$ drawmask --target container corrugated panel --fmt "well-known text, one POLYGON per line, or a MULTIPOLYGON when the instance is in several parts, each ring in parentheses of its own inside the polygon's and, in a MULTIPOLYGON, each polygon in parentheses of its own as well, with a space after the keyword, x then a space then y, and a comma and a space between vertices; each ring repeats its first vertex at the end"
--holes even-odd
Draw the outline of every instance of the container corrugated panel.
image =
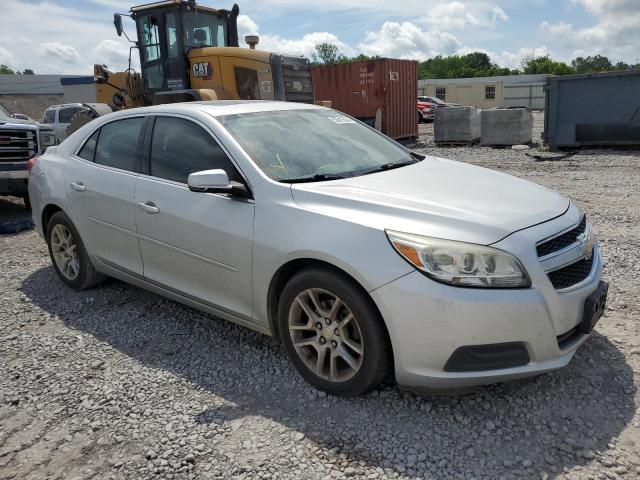
POLYGON ((383 133, 394 139, 417 137, 418 126, 417 121, 416 99, 418 68, 418 63, 414 61, 391 59, 379 59, 379 60, 355 62, 343 64, 325 65, 311 67, 315 101, 331 101, 334 108, 376 127, 376 115, 380 112, 378 126, 383 133))
POLYGON ((529 83, 525 84, 505 84, 503 94, 503 107, 523 107, 533 109, 543 109, 545 96, 544 89, 544 83, 529 83))
POLYGON ((587 146, 620 145, 640 145, 640 70, 602 73, 548 78, 545 89, 545 116, 544 139, 551 149, 587 146))

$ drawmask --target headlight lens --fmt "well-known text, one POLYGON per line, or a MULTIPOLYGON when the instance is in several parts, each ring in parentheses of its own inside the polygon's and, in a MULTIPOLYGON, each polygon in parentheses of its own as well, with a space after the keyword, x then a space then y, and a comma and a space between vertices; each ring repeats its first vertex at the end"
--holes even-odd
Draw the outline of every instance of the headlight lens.
POLYGON ((495 248, 462 242, 453 241, 386 230, 386 234, 396 251, 410 263, 431 278, 437 281, 457 286, 493 288, 518 288, 529 287, 531 283, 526 271, 517 258, 507 252, 495 248))
POLYGON ((39 136, 40 142, 41 147, 45 148, 51 146, 53 146, 57 144, 57 137, 51 132, 40 132, 39 136))

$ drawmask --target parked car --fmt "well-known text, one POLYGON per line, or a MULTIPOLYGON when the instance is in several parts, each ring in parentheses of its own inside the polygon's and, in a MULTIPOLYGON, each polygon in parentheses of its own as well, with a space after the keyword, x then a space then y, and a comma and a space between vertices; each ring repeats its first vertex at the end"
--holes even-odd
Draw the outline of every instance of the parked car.
POLYGON ((418 118, 418 122, 423 123, 427 121, 433 121, 437 107, 435 104, 427 102, 422 101, 418 98, 417 106, 418 118))
POLYGON ((435 104, 437 108, 441 108, 451 106, 461 106, 460 104, 454 103, 446 102, 436 97, 426 96, 419 96, 418 99, 419 101, 431 103, 435 104))
POLYGON ((221 101, 153 106, 108 114, 89 123, 34 162, 29 183, 34 222, 47 243, 54 268, 63 283, 75 289, 92 287, 109 275, 280 339, 291 362, 309 383, 334 395, 359 395, 388 380, 415 387, 453 387, 490 383, 537 374, 566 366, 603 313, 607 292, 599 246, 583 211, 559 193, 515 177, 468 164, 414 153, 360 122, 331 109, 298 103, 221 101))
POLYGON ((54 105, 50 106, 44 113, 42 123, 51 126, 54 130, 56 135, 60 141, 64 140, 67 136, 67 128, 75 114, 81 111, 85 111, 88 109, 81 103, 69 103, 71 104, 54 105))
POLYGON ((24 198, 26 208, 30 208, 27 186, 28 174, 27 164, 30 159, 39 153, 44 153, 48 147, 57 144, 57 140, 52 129, 32 121, 16 118, 0 106, 0 195, 11 195, 24 198))

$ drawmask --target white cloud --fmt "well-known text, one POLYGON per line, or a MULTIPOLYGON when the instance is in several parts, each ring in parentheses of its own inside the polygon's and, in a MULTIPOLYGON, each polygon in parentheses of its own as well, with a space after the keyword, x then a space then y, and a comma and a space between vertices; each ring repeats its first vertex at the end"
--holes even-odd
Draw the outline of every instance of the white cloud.
POLYGON ((0 64, 3 64, 11 67, 15 65, 15 59, 12 53, 7 49, 6 48, 0 47, 0 64))
POLYGON ((254 35, 259 33, 259 29, 257 24, 247 15, 238 15, 238 21, 237 19, 238 27, 238 31, 240 43, 242 44, 245 35, 254 35))
POLYGON ((395 57, 399 58, 423 60, 434 55, 454 53, 460 46, 460 42, 451 33, 434 31, 424 31, 414 23, 406 22, 401 23, 388 21, 383 24, 380 30, 376 32, 370 31, 366 32, 363 40, 358 45, 358 50, 367 55, 377 55, 385 57, 395 57))
POLYGON ((640 43, 640 5, 638 0, 570 0, 573 4, 583 7, 594 17, 595 21, 593 25, 582 28, 576 27, 570 23, 562 21, 552 23, 547 21, 540 23, 540 34, 552 38, 563 48, 570 51, 572 57, 579 54, 584 55, 600 54, 608 56, 613 60, 625 59, 629 61, 637 61, 640 51, 638 47, 640 43))
MULTIPOLYGON (((112 68, 112 66, 117 66, 128 65, 129 54, 131 45, 123 41, 119 41, 110 39, 104 39, 92 51, 92 58, 95 63, 105 64, 112 68)), ((134 49, 131 53, 133 68, 139 70, 139 55, 137 49, 134 49)))
POLYGON ((492 13, 492 23, 497 23, 500 21, 508 21, 509 19, 508 15, 505 12, 502 8, 498 6, 494 6, 491 11, 492 13))
POLYGON ((337 46, 341 54, 350 56, 356 53, 354 49, 349 45, 343 42, 336 36, 328 32, 315 32, 306 34, 302 37, 297 39, 289 39, 283 38, 277 35, 262 35, 260 38, 259 48, 265 50, 294 55, 302 55, 307 57, 311 57, 314 51, 315 46, 321 43, 330 43, 337 46))
POLYGON ((77 63, 80 61, 80 55, 74 47, 70 45, 66 45, 56 41, 57 42, 46 42, 41 44, 36 50, 37 55, 44 58, 55 57, 59 58, 66 62, 77 63))

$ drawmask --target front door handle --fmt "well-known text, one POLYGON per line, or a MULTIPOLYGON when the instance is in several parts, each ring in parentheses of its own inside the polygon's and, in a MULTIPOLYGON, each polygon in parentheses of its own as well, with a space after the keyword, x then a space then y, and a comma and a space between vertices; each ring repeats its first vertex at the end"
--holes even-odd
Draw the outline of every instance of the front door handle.
POLYGON ((155 204, 155 203, 149 201, 145 203, 138 203, 138 207, 142 210, 149 214, 155 214, 159 213, 159 209, 155 204))
POLYGON ((83 183, 84 182, 78 181, 70 184, 71 188, 77 192, 82 192, 86 191, 86 188, 83 183))

